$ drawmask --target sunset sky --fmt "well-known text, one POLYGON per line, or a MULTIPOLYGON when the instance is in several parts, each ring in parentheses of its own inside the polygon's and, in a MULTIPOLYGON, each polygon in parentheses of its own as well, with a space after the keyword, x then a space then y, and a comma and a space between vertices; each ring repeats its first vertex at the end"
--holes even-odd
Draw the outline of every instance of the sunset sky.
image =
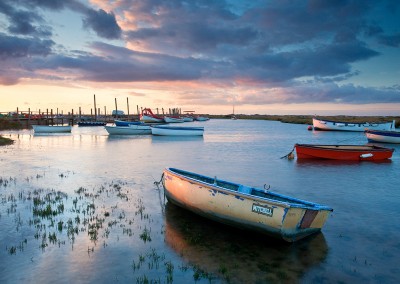
POLYGON ((137 107, 166 108, 176 107, 201 113, 222 114, 236 113, 255 114, 319 114, 400 115, 400 1, 312 0, 308 1, 264 0, 90 0, 0 0, 0 112, 30 109, 34 111, 59 108, 60 112, 76 111, 79 107, 88 114, 93 106, 93 94, 99 108, 111 112, 117 99, 119 109, 126 111, 128 97, 131 114, 137 107))

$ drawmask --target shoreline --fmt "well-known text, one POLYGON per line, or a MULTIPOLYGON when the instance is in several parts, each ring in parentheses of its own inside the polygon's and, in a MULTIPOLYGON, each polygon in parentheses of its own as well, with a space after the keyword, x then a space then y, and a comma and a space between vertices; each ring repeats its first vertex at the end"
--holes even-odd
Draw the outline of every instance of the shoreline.
MULTIPOLYGON (((242 114, 235 114, 236 119, 262 120, 266 120, 279 121, 283 123, 304 124, 308 125, 312 125, 312 119, 315 115, 262 115, 256 114, 252 115, 242 114)), ((379 122, 396 121, 396 128, 400 128, 400 116, 361 116, 339 115, 335 115, 331 116, 316 116, 319 118, 326 120, 338 121, 342 121, 352 123, 362 123, 366 122, 370 123, 375 122, 379 122)), ((5 118, 0 118, 0 130, 12 130, 25 129, 29 129, 32 127, 30 125, 24 124, 17 120, 12 120, 5 118)), ((231 119, 232 113, 227 115, 206 115, 212 119, 231 119)))

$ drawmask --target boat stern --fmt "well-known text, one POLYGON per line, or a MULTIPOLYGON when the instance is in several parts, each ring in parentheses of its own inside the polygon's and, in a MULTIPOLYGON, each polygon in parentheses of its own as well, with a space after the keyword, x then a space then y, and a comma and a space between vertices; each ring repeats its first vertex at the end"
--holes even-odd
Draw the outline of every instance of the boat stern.
POLYGON ((289 242, 293 242, 303 238, 320 231, 326 222, 329 216, 329 213, 333 211, 333 210, 329 208, 323 209, 318 209, 292 208, 288 208, 283 221, 281 230, 282 238, 289 242))

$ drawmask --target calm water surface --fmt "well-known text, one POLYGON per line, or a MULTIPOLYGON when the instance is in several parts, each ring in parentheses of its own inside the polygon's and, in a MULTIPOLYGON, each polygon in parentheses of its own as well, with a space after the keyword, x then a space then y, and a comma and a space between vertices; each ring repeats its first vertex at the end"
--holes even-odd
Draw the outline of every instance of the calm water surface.
POLYGON ((51 135, 35 135, 30 131, 2 131, 1 135, 15 139, 14 145, 0 148, 0 283, 7 283, 226 283, 400 283, 400 269, 397 262, 400 251, 398 211, 400 201, 400 145, 385 145, 396 149, 391 161, 381 163, 367 162, 297 161, 280 158, 291 151, 295 143, 363 144, 367 142, 363 133, 321 132, 307 131, 307 126, 268 121, 233 120, 212 120, 184 124, 205 126, 204 138, 181 138, 145 136, 129 137, 119 136, 109 137, 103 127, 74 127, 71 134, 51 135), (273 191, 331 206, 334 210, 321 233, 294 244, 283 243, 254 233, 237 230, 201 218, 167 203, 154 181, 159 181, 164 167, 173 167, 257 187, 269 184, 273 191))

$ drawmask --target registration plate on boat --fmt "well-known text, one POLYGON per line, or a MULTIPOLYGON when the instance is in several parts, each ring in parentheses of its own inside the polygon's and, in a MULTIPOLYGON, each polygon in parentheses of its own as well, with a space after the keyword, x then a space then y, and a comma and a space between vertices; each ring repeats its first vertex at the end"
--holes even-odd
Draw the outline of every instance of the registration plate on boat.
POLYGON ((254 212, 260 214, 266 215, 272 217, 273 215, 273 208, 271 207, 261 205, 253 203, 252 208, 252 212, 254 212))

